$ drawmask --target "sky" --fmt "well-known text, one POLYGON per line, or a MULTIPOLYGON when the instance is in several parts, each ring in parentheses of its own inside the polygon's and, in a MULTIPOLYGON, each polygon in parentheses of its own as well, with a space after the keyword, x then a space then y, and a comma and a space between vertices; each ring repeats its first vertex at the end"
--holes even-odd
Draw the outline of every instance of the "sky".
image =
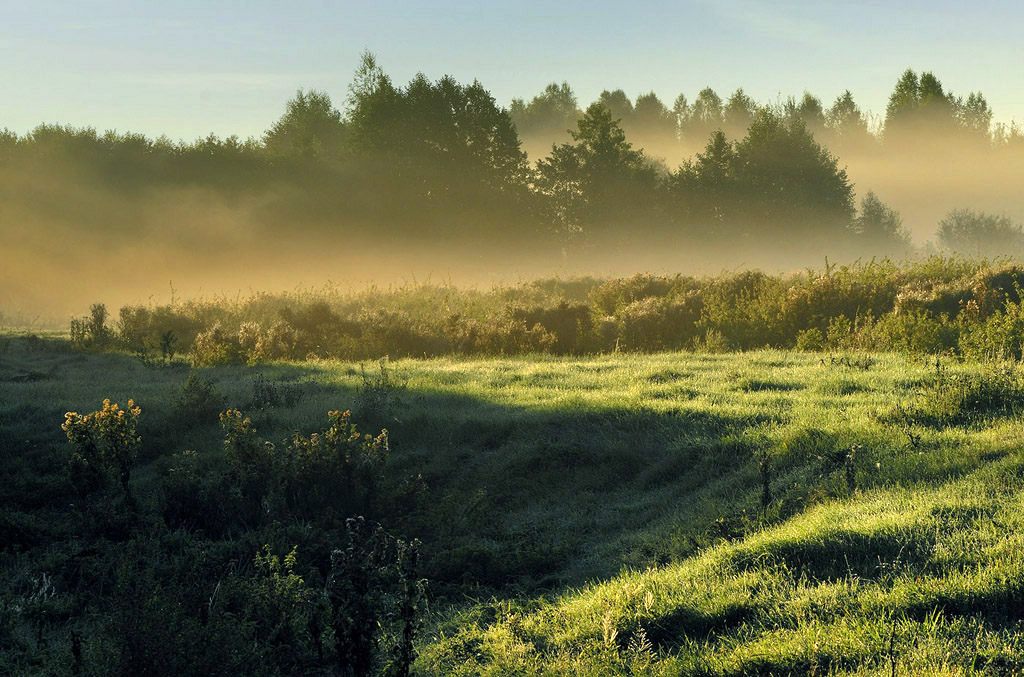
POLYGON ((283 112, 285 102, 300 88, 326 90, 340 107, 363 50, 370 50, 393 80, 404 84, 420 70, 433 80, 449 73, 461 81, 478 80, 505 106, 515 97, 531 98, 551 81, 568 81, 584 107, 603 90, 621 88, 633 96, 653 90, 668 106, 682 92, 692 101, 699 90, 709 85, 724 97, 739 87, 762 103, 810 91, 828 104, 847 88, 864 109, 882 114, 891 88, 904 69, 932 70, 953 93, 983 92, 1000 121, 1024 121, 1024 43, 1018 33, 1024 21, 1024 3, 1009 0, 884 2, 863 0, 756 2, 752 0, 635 1, 523 0, 513 3, 462 0, 341 2, 294 0, 289 2, 206 0, 0 0, 0 127, 22 134, 44 121, 189 140, 208 135, 260 136, 283 112))

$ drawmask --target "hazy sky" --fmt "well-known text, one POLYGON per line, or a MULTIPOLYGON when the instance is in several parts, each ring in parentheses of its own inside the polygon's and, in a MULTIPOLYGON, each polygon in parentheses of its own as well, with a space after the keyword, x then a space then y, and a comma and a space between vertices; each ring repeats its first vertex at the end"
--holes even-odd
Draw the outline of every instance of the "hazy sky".
POLYGON ((1024 122, 1024 45, 1024 2, 997 0, 970 3, 941 0, 902 2, 825 0, 778 2, 696 0, 688 2, 577 0, 520 0, 514 4, 464 0, 335 2, 299 0, 289 2, 205 0, 0 0, 0 125, 22 134, 41 122, 58 122, 189 139, 208 134, 259 135, 282 113, 284 103, 299 87, 326 89, 339 106, 363 49, 374 51, 385 71, 404 84, 419 70, 434 79, 448 73, 465 82, 477 78, 506 106, 513 96, 531 97, 552 81, 569 80, 584 105, 605 89, 623 88, 632 96, 652 89, 669 105, 681 91, 690 99, 708 84, 724 96, 741 86, 759 102, 811 91, 829 102, 848 87, 863 107, 880 114, 893 84, 903 69, 932 70, 954 93, 982 90, 999 120, 1024 122))

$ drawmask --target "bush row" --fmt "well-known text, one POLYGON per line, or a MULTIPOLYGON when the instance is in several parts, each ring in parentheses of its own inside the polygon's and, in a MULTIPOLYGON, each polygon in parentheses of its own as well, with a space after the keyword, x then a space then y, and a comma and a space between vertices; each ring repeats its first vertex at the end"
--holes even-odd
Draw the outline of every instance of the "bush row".
POLYGON ((347 295, 330 291, 301 294, 259 294, 247 299, 198 301, 161 306, 125 306, 110 327, 104 305, 94 305, 89 316, 72 321, 72 342, 81 349, 126 349, 150 359, 170 359, 177 352, 188 353, 195 364, 258 363, 271 360, 317 358, 363 359, 446 355, 580 354, 616 351, 703 350, 742 350, 771 347, 811 350, 851 349, 956 352, 970 356, 1020 357, 1024 328, 1020 291, 1024 268, 1013 263, 936 257, 914 262, 872 261, 781 276, 748 270, 708 277, 641 275, 617 279, 542 280, 488 291, 422 286, 347 295))

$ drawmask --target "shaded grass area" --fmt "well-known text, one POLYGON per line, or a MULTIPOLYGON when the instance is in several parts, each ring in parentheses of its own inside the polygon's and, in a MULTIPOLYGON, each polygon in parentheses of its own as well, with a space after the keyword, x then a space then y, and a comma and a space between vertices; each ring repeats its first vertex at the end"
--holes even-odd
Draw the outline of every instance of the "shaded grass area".
MULTIPOLYGON (((919 669, 948 672, 1024 668, 1016 637, 1022 585, 1019 424, 1015 401, 998 395, 1015 383, 1014 371, 992 377, 988 367, 876 354, 866 370, 804 354, 766 351, 725 355, 681 353, 560 358, 398 360, 387 366, 403 385, 389 397, 366 397, 365 379, 374 366, 330 361, 207 368, 196 372, 215 389, 221 405, 245 410, 266 440, 318 428, 326 410, 351 408, 364 430, 388 428, 393 447, 386 472, 396 478, 421 477, 425 495, 392 528, 424 541, 424 568, 433 602, 417 668, 424 673, 737 674, 860 672, 919 669), (934 396, 980 379, 986 398, 934 396), (967 413, 927 419, 936 400, 967 413)), ((191 448, 211 460, 224 452, 216 422, 179 403, 191 370, 181 362, 158 368, 123 355, 69 353, 56 340, 37 345, 16 337, 0 357, 0 490, 5 604, 28 594, 39 574, 60 572, 72 534, 61 511, 73 498, 64 470, 68 450, 59 426, 66 410, 93 410, 104 397, 141 404, 140 433, 146 441, 134 479, 141 496, 167 473, 169 455, 191 448)), ((55 634, 81 621, 72 614, 47 626, 55 634)))

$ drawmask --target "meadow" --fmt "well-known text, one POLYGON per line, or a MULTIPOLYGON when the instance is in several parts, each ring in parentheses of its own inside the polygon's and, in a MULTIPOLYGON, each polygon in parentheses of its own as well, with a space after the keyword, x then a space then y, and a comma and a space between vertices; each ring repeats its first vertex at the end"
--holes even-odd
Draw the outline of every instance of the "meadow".
POLYGON ((7 333, 0 343, 0 445, 3 451, 1 671, 19 674, 234 674, 359 674, 949 674, 1010 674, 1024 668, 1020 490, 1024 466, 1019 447, 1024 372, 1015 363, 926 354, 779 350, 441 357, 372 362, 319 359, 194 367, 180 356, 157 362, 127 352, 77 352, 65 336, 7 333), (140 438, 121 483, 100 434, 92 453, 60 428, 66 411, 100 411, 103 399, 141 407, 130 436, 140 438), (326 412, 350 409, 360 431, 350 438, 347 419, 326 412), (353 514, 384 526, 370 535, 353 514))
MULTIPOLYGON (((219 57, 201 54, 197 16, 68 16, 36 21, 13 12, 14 31, 44 25, 38 40, 12 34, 28 61, 7 69, 56 101, 12 94, 17 129, 0 128, 0 675, 205 676, 1024 674, 1024 459, 1020 444, 1024 406, 1024 129, 961 78, 944 85, 932 71, 903 70, 876 114, 848 89, 833 100, 788 96, 762 78, 779 70, 836 94, 859 60, 849 53, 818 74, 764 67, 772 31, 826 65, 824 14, 795 21, 708 6, 681 25, 715 14, 715 24, 690 36, 758 33, 705 75, 753 81, 723 97, 709 86, 662 102, 657 93, 587 87, 588 104, 564 81, 504 105, 478 80, 426 76, 450 50, 389 74, 366 49, 344 93, 300 88, 258 136, 202 134, 194 140, 73 124, 109 114, 77 97, 87 91, 153 130, 169 121, 189 130, 215 112, 250 132, 259 102, 292 77, 334 84, 339 52, 308 49, 321 33, 339 46, 338 30, 431 38, 483 11, 375 12, 365 27, 352 10, 314 30, 291 30, 318 13, 290 11, 273 25, 273 40, 256 39, 260 9, 210 15, 219 57), (77 87, 43 86, 47 62, 30 55, 81 35, 90 42, 73 69, 77 87), (127 107, 117 101, 118 84, 140 90, 127 107), (147 114, 146 98, 163 87, 169 97, 147 114), (182 54, 171 70, 144 55, 182 54), (302 49, 265 61, 299 35, 302 49), (24 128, 31 115, 72 117, 24 128), (167 102, 185 103, 195 117, 174 115, 167 102), (335 55, 307 69, 297 57, 335 55), (742 70, 756 46, 754 78, 742 70)), ((483 76, 509 54, 531 63, 521 43, 506 49, 459 29, 483 76)), ((547 11, 533 47, 566 46, 581 13, 547 11)), ((890 65, 915 52, 908 25, 945 36, 930 16, 889 22, 901 32, 890 65)), ((698 76, 655 49, 656 29, 631 56, 655 55, 676 88, 698 76)), ((502 98, 524 83, 499 75, 502 98)), ((657 68, 632 85, 655 86, 657 68)))

